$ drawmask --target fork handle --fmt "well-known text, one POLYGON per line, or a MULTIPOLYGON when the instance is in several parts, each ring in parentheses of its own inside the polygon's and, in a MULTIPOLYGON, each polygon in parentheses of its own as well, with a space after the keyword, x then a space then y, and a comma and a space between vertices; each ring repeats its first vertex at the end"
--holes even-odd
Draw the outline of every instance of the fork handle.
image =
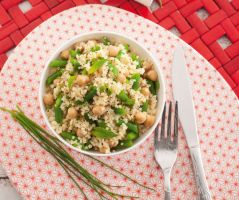
POLYGON ((205 175, 205 174, 202 161, 201 154, 199 146, 195 147, 190 148, 191 158, 192 158, 193 168, 196 180, 196 183, 198 191, 199 196, 198 199, 201 200, 211 200, 211 197, 207 182, 205 175))
POLYGON ((167 200, 171 200, 171 192, 165 190, 165 198, 163 199, 167 200))
POLYGON ((171 172, 171 168, 166 168, 163 170, 164 176, 164 188, 165 196, 165 200, 171 200, 171 193, 170 180, 171 172))

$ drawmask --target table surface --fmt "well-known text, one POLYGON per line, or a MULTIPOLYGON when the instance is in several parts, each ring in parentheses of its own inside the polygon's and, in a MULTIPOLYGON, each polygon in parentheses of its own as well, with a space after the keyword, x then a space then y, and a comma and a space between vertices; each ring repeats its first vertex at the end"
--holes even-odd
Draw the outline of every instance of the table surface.
MULTIPOLYGON (((86 0, 44 0, 31 0, 23 2, 20 0, 7 1, 9 0, 2 0, 0 3, 0 48, 0 68, 3 66, 7 58, 11 53, 14 48, 31 30, 53 15, 66 9, 79 5, 90 3, 103 3, 109 5, 116 6, 129 11, 140 15, 159 24, 177 35, 196 49, 217 69, 226 80, 239 98, 239 11, 239 0, 226 1, 218 0, 192 0, 164 0, 162 9, 155 1, 149 9, 131 0, 110 0, 106 1, 92 0, 84 1, 86 0)), ((0 200, 5 199, 21 199, 11 185, 3 170, 0 166, 0 200)))

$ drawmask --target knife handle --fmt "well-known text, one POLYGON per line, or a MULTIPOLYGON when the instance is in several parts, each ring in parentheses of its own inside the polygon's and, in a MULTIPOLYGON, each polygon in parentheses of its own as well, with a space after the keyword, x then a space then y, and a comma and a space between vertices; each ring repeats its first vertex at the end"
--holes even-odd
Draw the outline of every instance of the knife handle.
POLYGON ((200 149, 198 145, 197 147, 194 147, 190 148, 190 150, 193 166, 194 174, 196 179, 196 183, 198 191, 198 199, 201 200, 211 200, 211 197, 209 189, 207 183, 203 166, 200 149))

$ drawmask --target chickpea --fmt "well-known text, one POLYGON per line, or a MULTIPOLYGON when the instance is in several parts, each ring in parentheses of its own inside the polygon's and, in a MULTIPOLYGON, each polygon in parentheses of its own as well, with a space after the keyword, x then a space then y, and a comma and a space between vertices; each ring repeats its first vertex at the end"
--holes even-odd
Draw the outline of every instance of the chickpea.
POLYGON ((130 61, 128 57, 124 56, 123 55, 120 59, 120 60, 122 63, 127 65, 127 63, 128 65, 130 61))
POLYGON ((152 63, 148 61, 144 61, 143 66, 143 67, 145 70, 146 71, 150 70, 152 67, 152 63))
POLYGON ((72 119, 76 118, 78 113, 77 114, 77 110, 73 107, 71 107, 68 109, 67 116, 66 118, 71 119, 72 119))
POLYGON ((107 144, 107 146, 103 146, 99 148, 99 151, 102 153, 110 153, 110 148, 107 144))
POLYGON ((144 87, 141 89, 141 93, 145 96, 148 97, 150 95, 150 91, 149 91, 148 87, 144 87))
POLYGON ((147 118, 144 123, 145 127, 149 128, 150 127, 154 124, 155 120, 155 116, 151 115, 147 115, 147 118))
POLYGON ((109 144, 110 148, 112 148, 118 145, 118 141, 116 140, 109 140, 109 144))
POLYGON ((68 59, 70 54, 69 51, 70 50, 63 50, 60 55, 60 56, 62 59, 66 59, 67 60, 68 59))
POLYGON ((50 87, 46 87, 45 89, 45 93, 50 93, 51 92, 51 88, 50 87))
POLYGON ((116 57, 119 51, 119 47, 113 46, 109 46, 108 48, 109 52, 109 56, 115 57, 115 55, 116 57))
POLYGON ((123 74, 119 74, 117 77, 117 80, 122 83, 125 83, 126 79, 126 78, 123 74))
POLYGON ((127 78, 130 74, 130 73, 127 69, 124 73, 124 74, 127 78))
POLYGON ((148 71, 146 75, 147 77, 148 78, 153 81, 156 81, 158 77, 157 72, 155 70, 151 69, 152 70, 148 71))
POLYGON ((136 123, 141 124, 145 122, 146 118, 146 113, 141 112, 137 112, 135 115, 135 119, 136 123))
POLYGON ((51 74, 57 71, 57 69, 55 68, 49 68, 49 74, 51 74))
POLYGON ((86 75, 78 75, 75 82, 77 84, 80 86, 83 86, 90 82, 90 78, 86 75))
POLYGON ((96 45, 97 43, 97 41, 95 40, 89 40, 88 43, 88 45, 92 47, 96 45))
POLYGON ((43 100, 44 104, 48 106, 49 106, 53 105, 54 101, 54 98, 52 93, 48 93, 44 95, 43 100))
POLYGON ((78 42, 74 44, 74 48, 77 50, 78 48, 81 52, 85 49, 84 48, 85 43, 83 42, 78 42))
POLYGON ((60 84, 60 79, 55 79, 53 82, 56 86, 59 82, 60 84))
POLYGON ((99 68, 101 69, 97 70, 97 72, 100 76, 101 75, 104 73, 104 68, 99 68))
POLYGON ((106 108, 104 106, 96 105, 95 105, 92 110, 93 114, 97 116, 103 115, 106 111, 106 108))
POLYGON ((82 137, 81 138, 85 136, 85 134, 80 130, 82 129, 78 128, 76 133, 78 137, 82 137))

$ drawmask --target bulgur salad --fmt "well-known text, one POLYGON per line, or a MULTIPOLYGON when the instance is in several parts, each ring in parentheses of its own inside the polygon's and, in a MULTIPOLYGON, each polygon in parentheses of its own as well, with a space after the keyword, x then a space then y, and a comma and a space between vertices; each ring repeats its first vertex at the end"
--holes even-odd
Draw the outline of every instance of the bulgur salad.
POLYGON ((157 101, 157 92, 159 88, 158 74, 150 60, 144 60, 134 53, 128 44, 115 43, 104 37, 100 40, 91 40, 78 42, 60 53, 59 57, 51 61, 49 65, 49 73, 46 82, 46 86, 43 101, 45 106, 48 119, 52 127, 62 138, 75 147, 84 150, 94 150, 103 153, 109 153, 116 150, 131 147, 136 139, 153 125, 155 120, 157 101))

